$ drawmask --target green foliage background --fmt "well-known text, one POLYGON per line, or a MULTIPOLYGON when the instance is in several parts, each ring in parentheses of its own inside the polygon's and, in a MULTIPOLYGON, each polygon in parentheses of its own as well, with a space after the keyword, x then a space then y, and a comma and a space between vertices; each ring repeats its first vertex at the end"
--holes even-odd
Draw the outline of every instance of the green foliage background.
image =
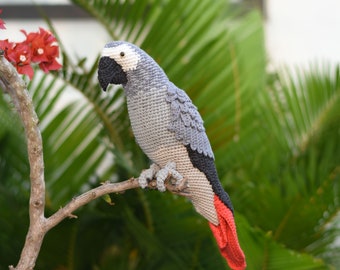
MULTIPOLYGON (((221 182, 232 198, 236 211, 236 220, 241 244, 247 257, 248 269, 340 269, 339 229, 340 189, 340 106, 339 69, 315 68, 308 72, 300 71, 293 75, 284 70, 268 74, 261 14, 255 10, 247 10, 223 0, 208 1, 146 0, 131 1, 73 0, 75 4, 88 11, 107 31, 114 40, 127 40, 139 45, 157 60, 174 83, 186 91, 198 107, 205 121, 205 126, 213 148, 221 182)), ((134 190, 121 194, 111 194, 114 207, 100 199, 77 211, 78 219, 65 221, 48 233, 37 262, 37 269, 228 269, 225 261, 221 257, 205 220, 197 214, 186 199, 154 191, 134 190)), ((78 194, 107 180, 120 181, 139 174, 150 163, 135 143, 130 127, 123 92, 119 87, 113 87, 105 94, 101 92, 96 78, 97 60, 90 64, 86 58, 73 62, 66 48, 62 48, 64 69, 61 73, 47 74, 38 73, 28 85, 39 117, 44 142, 45 172, 47 192, 47 216, 78 194), (81 94, 82 98, 66 102, 65 95, 70 92, 81 94)), ((0 95, 0 231, 0 270, 18 261, 28 224, 29 170, 22 127, 6 95, 0 95)), ((95 33, 89 33, 89 38, 95 38, 95 33)))

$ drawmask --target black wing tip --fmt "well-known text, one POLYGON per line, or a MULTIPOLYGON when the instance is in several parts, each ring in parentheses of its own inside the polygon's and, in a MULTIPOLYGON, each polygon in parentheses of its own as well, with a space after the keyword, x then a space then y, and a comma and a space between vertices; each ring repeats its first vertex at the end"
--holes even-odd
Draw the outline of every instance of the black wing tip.
POLYGON ((194 167, 196 168, 203 173, 204 173, 208 180, 211 185, 214 192, 227 207, 234 213, 234 209, 230 198, 226 191, 223 188, 218 177, 217 171, 215 166, 214 159, 202 153, 200 153, 196 150, 193 150, 190 145, 190 144, 186 145, 185 144, 190 159, 194 167))

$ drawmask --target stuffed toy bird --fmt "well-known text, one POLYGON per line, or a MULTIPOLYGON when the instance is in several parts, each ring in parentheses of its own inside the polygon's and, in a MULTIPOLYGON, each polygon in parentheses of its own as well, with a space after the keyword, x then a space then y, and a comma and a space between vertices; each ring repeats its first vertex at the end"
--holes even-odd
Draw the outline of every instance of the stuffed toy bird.
POLYGON ((98 79, 101 87, 105 92, 109 84, 121 84, 125 92, 130 122, 137 142, 144 152, 153 163, 149 169, 143 171, 138 179, 141 187, 145 188, 150 180, 155 178, 158 190, 165 191, 165 181, 169 176, 174 180, 179 189, 187 189, 191 200, 197 212, 207 219, 221 253, 225 258, 232 269, 245 269, 246 265, 244 253, 239 245, 234 218, 233 207, 229 196, 224 190, 219 180, 214 162, 214 155, 205 131, 202 119, 196 107, 186 93, 170 82, 164 71, 145 51, 130 43, 123 41, 114 41, 106 44, 99 61, 98 72, 98 79))

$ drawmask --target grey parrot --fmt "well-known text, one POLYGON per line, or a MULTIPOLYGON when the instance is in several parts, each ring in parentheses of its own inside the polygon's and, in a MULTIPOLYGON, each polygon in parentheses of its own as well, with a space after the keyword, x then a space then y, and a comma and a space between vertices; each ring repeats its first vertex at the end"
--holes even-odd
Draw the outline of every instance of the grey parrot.
POLYGON ((121 84, 126 95, 128 112, 135 138, 140 147, 153 163, 149 169, 143 171, 139 177, 139 183, 142 188, 146 187, 152 178, 156 178, 157 187, 161 192, 166 190, 164 182, 169 176, 176 181, 176 185, 187 188, 191 200, 197 212, 207 219, 222 255, 232 269, 245 269, 246 263, 244 254, 239 244, 235 225, 233 207, 229 196, 224 190, 219 180, 214 161, 214 155, 205 131, 202 119, 196 107, 186 93, 171 82, 161 67, 144 51, 135 45, 124 41, 113 41, 106 44, 102 52, 98 67, 98 79, 101 87, 105 92, 109 84, 121 84))

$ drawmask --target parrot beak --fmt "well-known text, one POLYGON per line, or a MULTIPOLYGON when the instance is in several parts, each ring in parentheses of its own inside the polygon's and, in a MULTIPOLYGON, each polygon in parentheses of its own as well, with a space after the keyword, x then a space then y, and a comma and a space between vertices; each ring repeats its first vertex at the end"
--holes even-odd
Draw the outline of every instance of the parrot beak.
POLYGON ((98 77, 99 83, 104 92, 107 88, 109 84, 126 84, 127 82, 127 77, 121 66, 113 59, 109 57, 105 56, 101 57, 99 62, 98 69, 98 77))

